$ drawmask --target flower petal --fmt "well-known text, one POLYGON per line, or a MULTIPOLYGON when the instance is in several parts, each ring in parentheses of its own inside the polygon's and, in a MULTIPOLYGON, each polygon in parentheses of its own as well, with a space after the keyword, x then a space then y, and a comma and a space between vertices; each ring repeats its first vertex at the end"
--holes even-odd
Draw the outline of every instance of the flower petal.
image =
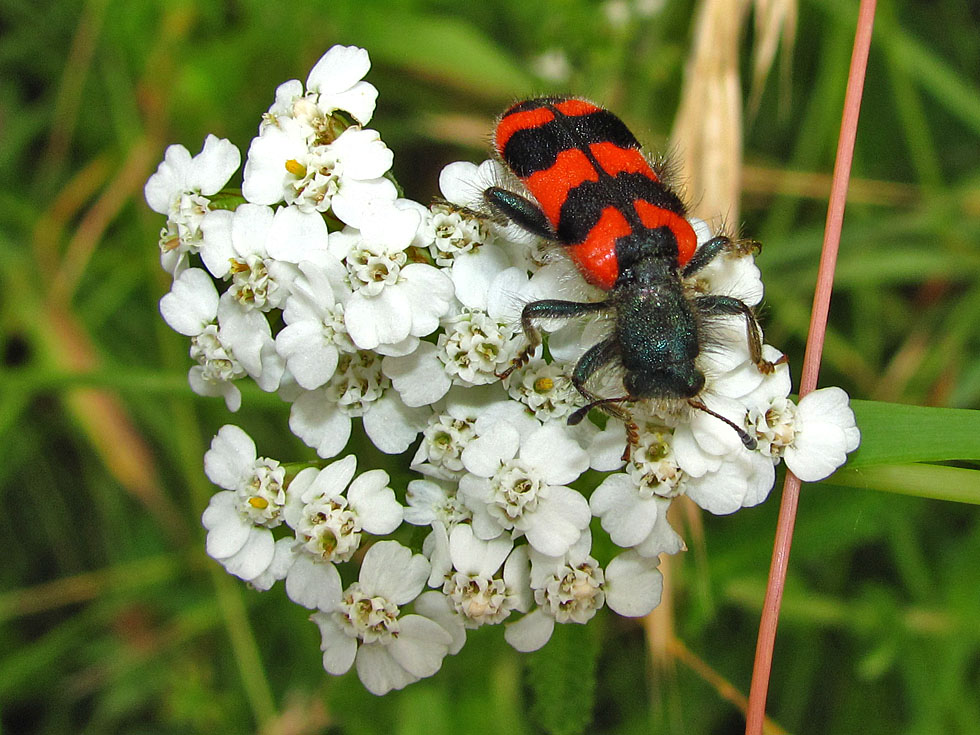
POLYGON ((633 480, 624 473, 609 475, 593 493, 589 502, 592 513, 600 518, 602 528, 609 533, 612 542, 622 547, 631 547, 641 542, 649 536, 660 514, 666 511, 669 501, 656 497, 641 498, 633 480))
POLYGON ((350 505, 357 513, 362 527, 365 531, 377 535, 392 533, 402 522, 404 509, 397 501, 393 490, 387 486, 389 481, 388 473, 378 468, 361 474, 352 483, 346 494, 350 505))
POLYGON ((521 439, 519 431, 508 423, 501 421, 491 426, 489 430, 469 443, 464 449, 461 455, 462 462, 468 471, 481 477, 487 478, 492 477, 503 461, 513 458, 519 450, 521 439))
POLYGON ((660 603, 663 589, 663 577, 657 566, 658 560, 640 557, 636 552, 628 551, 614 558, 606 567, 604 588, 606 604, 618 614, 629 617, 639 617, 648 614, 660 603))
POLYGON ((307 391, 294 401, 290 411, 289 424, 290 430, 309 446, 314 448, 320 457, 329 458, 337 455, 346 445, 351 433, 351 419, 337 408, 336 404, 330 401, 323 390, 307 391))
POLYGON ((353 46, 334 45, 318 60, 309 73, 306 83, 307 90, 318 92, 335 93, 349 89, 366 75, 371 65, 368 53, 365 49, 353 46))
POLYGON ((561 556, 580 538, 583 529, 587 528, 591 516, 588 503, 584 497, 576 491, 563 486, 553 486, 546 497, 542 499, 534 513, 526 515, 514 526, 523 530, 533 548, 543 554, 550 556, 561 556))
POLYGON ((213 483, 227 490, 236 490, 243 486, 253 475, 256 458, 256 448, 254 442, 247 433, 237 426, 229 424, 222 427, 212 440, 209 451, 204 455, 204 469, 207 476, 213 483))
POLYGON ((388 650, 387 646, 372 643, 362 645, 358 648, 355 665, 359 678, 367 690, 376 695, 383 695, 392 690, 399 690, 419 679, 395 661, 388 650))
POLYGON ((568 434, 563 427, 555 423, 549 423, 534 432, 523 441, 520 451, 520 458, 526 461, 537 470, 548 483, 554 485, 565 485, 574 481, 589 467, 589 456, 568 434))
POLYGON ((318 609, 325 612, 331 612, 340 604, 342 592, 340 576, 335 566, 331 563, 317 561, 308 555, 300 554, 289 570, 285 579, 286 594, 292 601, 309 609, 318 609))
POLYGON ((204 270, 197 268, 191 268, 182 272, 174 282, 169 293, 163 296, 159 305, 161 314, 169 326, 180 334, 187 336, 198 336, 217 316, 219 297, 209 274, 204 270))
POLYGON ((319 627, 321 634, 321 643, 320 647, 323 652, 323 667, 329 674, 340 675, 346 673, 353 663, 358 649, 357 640, 346 634, 337 622, 333 613, 318 612, 313 614, 310 619, 319 627))
POLYGON ((363 559, 359 575, 359 581, 365 593, 372 596, 379 595, 398 605, 406 604, 419 595, 423 588, 429 575, 430 564, 421 554, 413 554, 411 550, 394 541, 383 541, 375 544, 368 550, 363 559))
POLYGON ((409 407, 415 407, 431 405, 440 399, 448 392, 452 382, 442 363, 437 356, 438 348, 432 343, 422 342, 413 353, 400 357, 385 357, 382 364, 382 370, 391 380, 402 401, 409 407))
POLYGON ((436 622, 420 615, 406 615, 399 619, 400 632, 397 638, 388 645, 388 649, 393 659, 414 676, 422 678, 435 674, 439 669, 453 639, 449 632, 436 622))
POLYGON ((553 618, 545 613, 539 608, 524 616, 519 621, 505 625, 505 639, 512 647, 521 652, 530 652, 540 649, 549 641, 554 629, 555 622, 553 618))
POLYGON ((232 556, 222 562, 228 572, 248 582, 263 573, 272 563, 275 552, 275 541, 269 529, 254 527, 249 528, 248 538, 240 550, 232 556))
POLYGON ((414 408, 406 406, 400 399, 396 391, 386 391, 384 395, 374 403, 362 418, 363 426, 368 436, 377 448, 387 454, 400 454, 406 450, 425 427, 427 418, 432 412, 428 406, 414 408))

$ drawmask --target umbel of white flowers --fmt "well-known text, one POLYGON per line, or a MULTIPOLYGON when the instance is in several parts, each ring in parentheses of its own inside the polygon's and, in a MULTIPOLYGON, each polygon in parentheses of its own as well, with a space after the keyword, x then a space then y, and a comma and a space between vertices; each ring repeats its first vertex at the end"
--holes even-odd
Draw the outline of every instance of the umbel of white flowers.
MULTIPOLYGON (((660 555, 685 549, 666 517, 672 499, 684 495, 711 513, 728 514, 766 499, 781 459, 805 482, 828 477, 860 442, 845 392, 825 387, 794 403, 786 364, 765 376, 751 362, 738 318, 719 329, 716 346, 698 359, 707 381, 703 402, 757 439, 757 450, 748 451, 729 426, 705 412, 661 416, 648 405, 635 407, 641 438, 628 463, 620 459, 627 435, 621 421, 565 423, 584 402, 567 377, 577 358, 596 340, 602 323, 568 324, 548 335, 548 361, 538 355, 503 382, 497 378, 524 345, 518 318, 523 303, 542 298, 598 299, 566 259, 552 255, 526 234, 478 215, 481 191, 508 179, 497 163, 452 163, 439 176, 444 200, 428 206, 399 196, 388 174, 394 156, 370 123, 378 93, 364 78, 371 65, 366 50, 335 45, 316 63, 306 80, 282 83, 249 146, 240 197, 222 191, 242 161, 234 144, 209 135, 197 156, 174 144, 144 189, 148 204, 167 219, 159 238, 161 261, 174 283, 159 305, 167 324, 190 339, 190 386, 198 394, 223 397, 230 412, 241 407, 237 381, 249 379, 290 403, 289 429, 312 449, 305 468, 289 476, 278 460, 259 456, 253 440, 232 423, 221 428, 205 457, 205 473, 220 489, 203 514, 209 556, 260 591, 282 580, 289 599, 308 608, 321 632, 324 669, 336 675, 355 667, 366 688, 379 695, 436 673, 446 655, 460 651, 468 629, 503 623, 507 642, 525 652, 545 645, 556 623, 587 623, 603 605, 624 616, 644 616, 661 601, 660 555), (339 459, 356 420, 380 451, 402 457, 419 476, 397 492, 381 468, 358 472, 353 454, 339 459), (592 556, 592 520, 621 552, 601 561, 592 556), (403 524, 431 528, 420 550, 401 545, 403 524), (588 498, 575 484, 589 468, 608 474, 588 498), (344 588, 337 567, 360 557, 358 581, 344 588)), ((750 252, 721 255, 697 275, 697 289, 759 304, 764 288, 750 252)), ((692 220, 701 245, 714 235, 706 222, 692 220)), ((764 358, 777 363, 780 351, 766 344, 764 358)))

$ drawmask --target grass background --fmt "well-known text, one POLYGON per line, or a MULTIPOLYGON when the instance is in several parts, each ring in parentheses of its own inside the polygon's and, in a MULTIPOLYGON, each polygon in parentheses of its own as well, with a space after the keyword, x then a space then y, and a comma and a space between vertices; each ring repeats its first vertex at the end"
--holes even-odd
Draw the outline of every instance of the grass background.
MULTIPOLYGON (((248 590, 205 556, 199 518, 212 491, 200 467, 209 439, 229 418, 221 401, 196 398, 186 385, 187 343, 164 326, 155 305, 170 283, 157 264, 160 217, 146 208, 141 188, 171 141, 197 151, 209 131, 246 147, 278 83, 305 75, 329 45, 349 42, 369 48, 374 64, 368 78, 382 92, 373 125, 396 154, 394 172, 410 197, 426 202, 436 191, 438 170, 452 159, 483 160, 493 119, 512 100, 534 93, 570 92, 594 98, 619 113, 652 150, 665 148, 679 100, 692 31, 693 2, 602 3, 586 0, 468 4, 436 1, 153 2, 0 0, 0 326, 4 359, 0 382, 0 733, 420 733, 586 731, 598 733, 738 733, 744 724, 725 687, 747 690, 777 508, 776 499, 735 516, 688 518, 689 552, 671 565, 668 618, 646 627, 612 616, 566 630, 539 656, 519 656, 504 644, 501 629, 477 631, 437 676, 380 699, 364 693, 354 675, 330 678, 320 668, 317 630, 279 588, 261 595, 248 590), (539 75, 546 51, 564 55, 569 75, 557 82, 539 75), (609 20, 622 7, 632 11, 624 24, 609 20)), ((980 17, 975 4, 959 0, 883 0, 879 5, 821 383, 841 385, 856 398, 967 408, 980 408, 980 17)), ((770 689, 772 728, 802 733, 980 733, 980 526, 975 506, 826 485, 804 487, 770 689)), ((763 242, 767 339, 787 352, 798 379, 857 5, 843 0, 800 0, 795 49, 781 52, 746 125, 742 230, 763 242)), ((239 421, 265 456, 306 456, 285 430, 285 409, 276 398, 248 390, 239 421)), ((751 79, 752 24, 743 31, 743 79, 751 79)), ((362 467, 392 464, 361 445, 362 467)))

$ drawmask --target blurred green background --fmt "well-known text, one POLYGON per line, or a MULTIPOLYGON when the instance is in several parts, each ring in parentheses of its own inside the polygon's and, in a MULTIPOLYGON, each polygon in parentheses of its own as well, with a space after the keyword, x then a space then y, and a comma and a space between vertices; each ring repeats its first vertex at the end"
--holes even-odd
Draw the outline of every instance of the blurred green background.
MULTIPOLYGON (((232 139, 244 152, 280 81, 300 78, 334 42, 367 47, 380 100, 372 125, 395 152, 394 173, 410 197, 428 202, 445 162, 484 159, 493 118, 511 101, 533 93, 568 92, 591 97, 618 112, 652 150, 665 147, 679 100, 696 5, 690 0, 504 0, 488 3, 359 0, 229 1, 0 0, 0 326, 4 359, 0 379, 0 549, 0 734, 23 733, 530 733, 543 731, 609 733, 739 733, 744 727, 740 710, 723 696, 725 684, 747 693, 779 497, 731 517, 704 517, 684 530, 691 550, 670 566, 673 639, 646 638, 638 622, 608 616, 559 634, 543 655, 519 656, 504 643, 501 628, 477 631, 436 676, 380 699, 365 693, 353 673, 335 679, 322 672, 316 629, 278 587, 264 595, 248 590, 205 556, 199 518, 212 491, 200 464, 211 437, 230 417, 219 399, 198 399, 186 385, 187 342, 164 326, 156 307, 170 280, 159 268, 157 238, 163 219, 145 207, 141 189, 171 141, 197 152, 207 132, 232 139), (556 660, 567 675, 552 682, 556 660)), ((980 408, 980 8, 967 0, 882 0, 877 17, 821 383, 842 385, 854 398, 980 408)), ((823 485, 804 487, 770 689, 771 730, 804 733, 980 733, 980 526, 976 507, 823 485)), ((782 48, 745 125, 744 232, 763 241, 767 339, 787 352, 799 378, 857 5, 843 0, 801 0, 793 54, 782 48)), ((255 437, 261 454, 286 460, 304 451, 286 431, 284 404, 253 389, 235 420, 255 437)), ((757 36, 750 17, 742 35, 744 99, 753 94, 751 59, 757 36)), ((361 467, 392 465, 365 449, 361 467)))

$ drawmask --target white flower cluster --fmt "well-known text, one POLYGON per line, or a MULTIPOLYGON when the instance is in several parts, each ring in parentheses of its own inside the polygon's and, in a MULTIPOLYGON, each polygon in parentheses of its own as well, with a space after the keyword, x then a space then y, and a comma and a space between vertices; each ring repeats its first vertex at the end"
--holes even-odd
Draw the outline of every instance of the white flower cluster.
MULTIPOLYGON (((703 403, 756 438, 758 449, 750 452, 730 425, 705 411, 668 412, 661 406, 638 404, 630 408, 641 431, 628 463, 621 458, 628 437, 623 422, 600 414, 571 427, 566 419, 586 403, 567 378, 576 361, 609 324, 551 324, 546 348, 502 382, 499 378, 525 345, 518 320, 523 304, 544 298, 599 300, 566 259, 556 258, 515 228, 498 225, 476 211, 483 191, 503 176, 495 162, 449 164, 439 179, 444 200, 428 206, 400 197, 389 176, 392 154, 369 123, 378 93, 364 78, 370 63, 364 49, 334 46, 319 60, 304 85, 296 79, 281 85, 249 148, 240 194, 222 190, 241 163, 234 144, 209 136, 197 157, 174 145, 145 187, 148 204, 168 218, 160 239, 162 263, 174 283, 159 305, 165 321, 191 341, 190 385, 200 395, 222 396, 233 412, 242 400, 235 382, 246 377, 290 403, 289 429, 318 454, 287 465, 258 455, 252 439, 233 424, 221 428, 205 458, 206 475, 221 488, 204 513, 208 553, 232 573, 263 591, 282 579, 289 599, 310 609, 321 632, 324 668, 335 675, 355 667, 366 688, 379 695, 436 673, 446 655, 461 649, 468 629, 505 622, 507 642, 525 652, 545 645, 556 623, 586 623, 604 605, 625 616, 643 616, 661 600, 660 555, 685 548, 666 518, 672 499, 683 494, 711 513, 728 513, 763 501, 774 484, 774 466, 782 459, 804 481, 830 475, 860 440, 845 393, 830 387, 792 403, 787 365, 763 375, 749 357, 743 319, 717 325, 699 364, 707 379, 703 403), (383 453, 402 456, 419 478, 395 489, 381 468, 360 472, 353 454, 337 460, 349 440, 355 423, 383 453), (602 563, 592 556, 592 519, 622 552, 602 563), (404 525, 429 527, 423 546, 413 551, 390 537, 408 538, 404 525), (575 486, 589 470, 609 473, 589 496, 575 486), (340 564, 358 565, 357 583, 342 585, 340 564)), ((699 272, 688 288, 760 303, 763 287, 750 253, 725 253, 699 272)), ((706 223, 694 221, 701 244, 712 236, 706 223)), ((780 353, 766 345, 764 358, 778 364, 780 353)))

